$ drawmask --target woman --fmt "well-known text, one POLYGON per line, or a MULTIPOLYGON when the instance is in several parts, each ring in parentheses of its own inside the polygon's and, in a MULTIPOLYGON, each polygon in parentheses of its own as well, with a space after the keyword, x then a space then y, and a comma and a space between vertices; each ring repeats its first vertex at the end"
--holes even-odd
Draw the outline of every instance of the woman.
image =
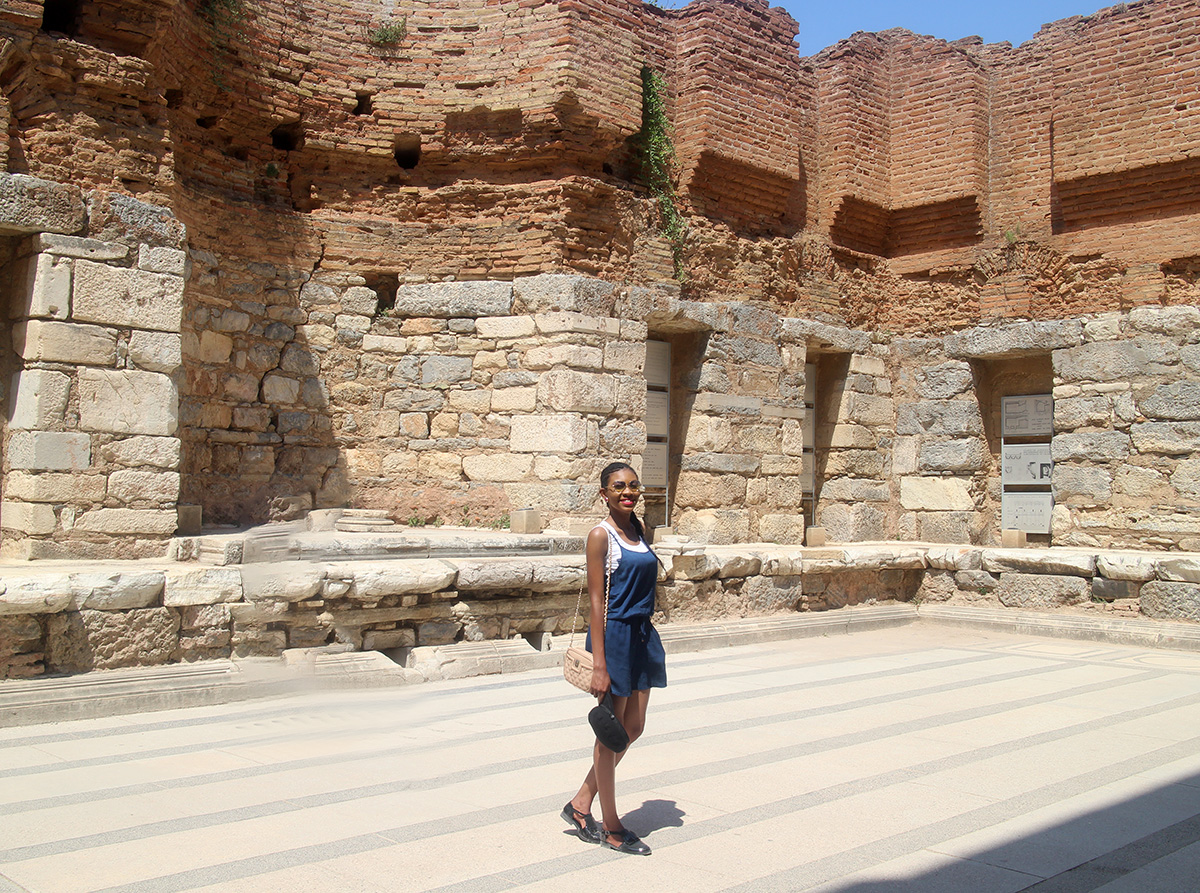
MULTIPOLYGON (((644 528, 634 512, 642 487, 630 465, 619 462, 608 465, 600 475, 600 496, 607 504, 609 516, 589 533, 586 543, 587 584, 590 602, 590 619, 587 646, 593 655, 592 694, 600 698, 611 689, 614 711, 628 734, 631 745, 643 732, 650 688, 666 686, 665 654, 660 638, 649 621, 654 610, 658 560, 645 538, 644 528), (604 618, 607 586, 607 624, 604 618)), ((622 825, 615 803, 615 767, 625 753, 617 754, 597 741, 593 749, 593 765, 578 792, 561 813, 580 839, 628 854, 650 855, 650 848, 622 825), (598 826, 591 814, 592 802, 599 793, 603 826, 598 826)))

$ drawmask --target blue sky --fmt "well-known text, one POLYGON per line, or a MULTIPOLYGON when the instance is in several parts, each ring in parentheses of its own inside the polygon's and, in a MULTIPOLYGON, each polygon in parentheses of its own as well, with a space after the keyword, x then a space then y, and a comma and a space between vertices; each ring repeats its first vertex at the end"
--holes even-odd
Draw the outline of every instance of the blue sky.
MULTIPOLYGON (((1031 38, 1043 24, 1077 15, 1089 15, 1112 4, 1103 0, 1005 0, 1001 2, 964 2, 958 0, 822 0, 771 0, 772 5, 784 6, 800 24, 800 55, 811 55, 858 31, 879 31, 898 26, 920 34, 927 34, 950 40, 977 34, 987 42, 1008 41, 1015 46, 1031 38)), ((686 6, 686 0, 658 0, 659 5, 669 9, 686 6)))

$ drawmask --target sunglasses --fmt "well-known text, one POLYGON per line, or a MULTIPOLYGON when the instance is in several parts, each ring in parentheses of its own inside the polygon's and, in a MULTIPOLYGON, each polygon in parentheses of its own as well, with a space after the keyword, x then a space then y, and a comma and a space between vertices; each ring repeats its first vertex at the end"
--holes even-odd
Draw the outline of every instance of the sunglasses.
POLYGON ((641 483, 636 481, 627 484, 626 482, 616 482, 604 488, 613 492, 619 494, 627 490, 632 494, 637 494, 642 491, 643 487, 641 483))

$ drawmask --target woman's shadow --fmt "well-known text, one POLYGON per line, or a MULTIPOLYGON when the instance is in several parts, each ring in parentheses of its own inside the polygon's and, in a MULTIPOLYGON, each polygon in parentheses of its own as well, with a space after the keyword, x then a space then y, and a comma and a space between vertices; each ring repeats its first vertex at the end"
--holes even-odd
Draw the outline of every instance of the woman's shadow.
POLYGON ((641 836, 647 836, 660 829, 670 827, 682 827, 685 813, 678 807, 675 801, 667 800, 648 800, 623 816, 623 823, 641 836))

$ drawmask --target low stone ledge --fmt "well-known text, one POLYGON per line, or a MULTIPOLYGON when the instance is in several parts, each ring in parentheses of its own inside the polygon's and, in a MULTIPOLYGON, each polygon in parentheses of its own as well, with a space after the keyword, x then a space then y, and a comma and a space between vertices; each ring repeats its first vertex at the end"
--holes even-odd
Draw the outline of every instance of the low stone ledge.
POLYGON ((1076 639, 1142 647, 1200 651, 1200 624, 1193 625, 1161 621, 1101 618, 1072 614, 1054 614, 959 606, 921 604, 916 610, 920 621, 1028 635, 1076 639))

